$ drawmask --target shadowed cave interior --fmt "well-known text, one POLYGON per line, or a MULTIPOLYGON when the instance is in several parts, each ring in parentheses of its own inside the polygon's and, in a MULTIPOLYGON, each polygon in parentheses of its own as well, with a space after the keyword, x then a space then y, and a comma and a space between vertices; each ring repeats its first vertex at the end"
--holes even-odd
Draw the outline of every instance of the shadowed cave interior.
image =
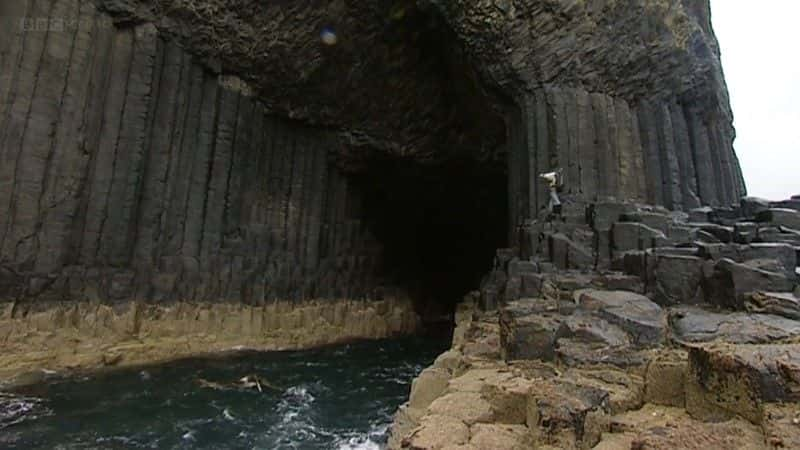
MULTIPOLYGON (((391 58, 408 63, 438 89, 435 101, 447 115, 438 123, 431 123, 429 134, 420 146, 412 146, 402 155, 377 149, 356 153, 354 159, 344 161, 348 174, 361 196, 359 215, 383 247, 383 265, 379 271, 386 281, 408 292, 425 324, 425 333, 446 333, 450 331, 455 307, 467 293, 478 288, 482 278, 491 269, 496 249, 508 246, 508 181, 505 149, 506 127, 503 111, 508 110, 509 100, 482 82, 449 28, 436 10, 398 2, 392 10, 386 37, 396 51, 391 58)), ((388 91, 386 101, 406 93, 388 91)), ((424 123, 429 118, 414 117, 424 123)), ((422 111, 425 105, 414 105, 422 111)), ((381 73, 375 76, 393 76, 381 73)))
POLYGON ((362 212, 366 223, 384 247, 384 272, 387 277, 408 291, 415 300, 418 311, 426 322, 449 322, 455 306, 465 294, 479 286, 481 278, 490 270, 496 249, 507 244, 507 181, 503 168, 467 159, 454 160, 430 165, 393 157, 372 158, 367 164, 369 169, 353 176, 353 180, 360 188, 363 197, 362 212))

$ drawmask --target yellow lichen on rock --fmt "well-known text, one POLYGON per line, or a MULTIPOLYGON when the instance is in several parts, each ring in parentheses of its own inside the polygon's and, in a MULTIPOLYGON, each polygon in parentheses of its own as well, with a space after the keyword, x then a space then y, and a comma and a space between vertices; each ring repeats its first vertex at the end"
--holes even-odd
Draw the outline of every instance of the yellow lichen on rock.
POLYGON ((236 350, 286 350, 301 349, 358 339, 373 339, 413 333, 419 329, 419 319, 409 299, 389 299, 378 301, 312 301, 300 303, 277 302, 261 306, 234 304, 197 304, 181 302, 169 305, 150 305, 134 302, 124 305, 111 306, 86 302, 57 305, 16 318, 10 306, 5 307, 0 318, 0 341, 4 346, 0 356, 0 382, 13 382, 14 378, 27 372, 43 370, 89 370, 112 366, 126 366, 153 363, 205 354, 236 350))

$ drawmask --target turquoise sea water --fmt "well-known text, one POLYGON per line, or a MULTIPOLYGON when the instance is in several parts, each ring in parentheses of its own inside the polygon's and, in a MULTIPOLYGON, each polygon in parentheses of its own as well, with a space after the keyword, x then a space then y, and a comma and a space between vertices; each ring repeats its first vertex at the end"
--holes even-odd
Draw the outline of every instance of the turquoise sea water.
POLYGON ((378 449, 385 443, 392 414, 407 397, 412 379, 449 345, 442 339, 416 337, 371 342, 361 342, 301 352, 251 353, 216 359, 194 359, 158 366, 75 379, 55 380, 24 394, 0 394, 0 448, 17 449, 309 449, 378 449), (255 375, 263 381, 262 390, 238 387, 235 382, 245 375, 255 375))

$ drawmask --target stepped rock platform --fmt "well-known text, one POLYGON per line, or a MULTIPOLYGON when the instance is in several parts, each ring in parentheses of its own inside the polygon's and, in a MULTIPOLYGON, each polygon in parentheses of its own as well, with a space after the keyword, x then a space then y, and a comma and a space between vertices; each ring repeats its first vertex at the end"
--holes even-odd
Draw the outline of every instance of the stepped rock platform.
POLYGON ((452 349, 442 355, 414 381, 409 402, 397 412, 389 448, 424 450, 441 449, 736 449, 797 448, 800 443, 800 305, 797 270, 800 237, 791 226, 800 213, 759 199, 744 198, 738 208, 704 208, 682 213, 646 206, 613 202, 597 203, 566 202, 562 217, 531 221, 523 228, 523 248, 498 251, 494 270, 485 278, 481 290, 468 295, 458 309, 452 349))

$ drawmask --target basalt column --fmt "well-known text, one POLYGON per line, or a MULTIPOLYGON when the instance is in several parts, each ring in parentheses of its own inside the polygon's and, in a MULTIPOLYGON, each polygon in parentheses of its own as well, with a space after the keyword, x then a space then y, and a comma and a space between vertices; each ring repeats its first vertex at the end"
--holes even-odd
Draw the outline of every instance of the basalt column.
POLYGON ((380 284, 381 248, 360 220, 360 195, 334 165, 331 157, 339 146, 335 134, 271 115, 240 79, 215 73, 151 25, 118 27, 86 1, 26 1, 28 18, 47 18, 42 28, 24 28, 26 21, 2 30, 0 145, 0 296, 20 307, 44 300, 130 300, 264 303, 273 300, 306 300, 320 298, 373 298, 380 284))
POLYGON ((685 110, 677 99, 654 103, 643 101, 631 106, 625 99, 574 88, 544 87, 524 96, 513 120, 509 150, 510 167, 514 170, 510 190, 515 195, 516 223, 536 216, 538 211, 547 206, 547 186, 535 175, 557 169, 563 170, 566 195, 578 195, 588 201, 613 198, 620 200, 658 204, 674 209, 686 210, 703 205, 732 205, 744 192, 739 177, 739 169, 726 134, 715 117, 701 117, 690 108, 685 110))
POLYGON ((704 0, 678 1, 633 0, 622 2, 575 2, 564 0, 506 2, 459 1, 433 2, 459 37, 486 84, 506 94, 512 104, 507 115, 510 216, 512 228, 534 218, 547 204, 547 187, 536 174, 561 168, 565 179, 564 195, 591 201, 610 198, 661 205, 676 210, 687 210, 703 205, 730 206, 746 192, 733 148, 732 116, 720 62, 719 47, 711 27, 709 2, 704 0))

